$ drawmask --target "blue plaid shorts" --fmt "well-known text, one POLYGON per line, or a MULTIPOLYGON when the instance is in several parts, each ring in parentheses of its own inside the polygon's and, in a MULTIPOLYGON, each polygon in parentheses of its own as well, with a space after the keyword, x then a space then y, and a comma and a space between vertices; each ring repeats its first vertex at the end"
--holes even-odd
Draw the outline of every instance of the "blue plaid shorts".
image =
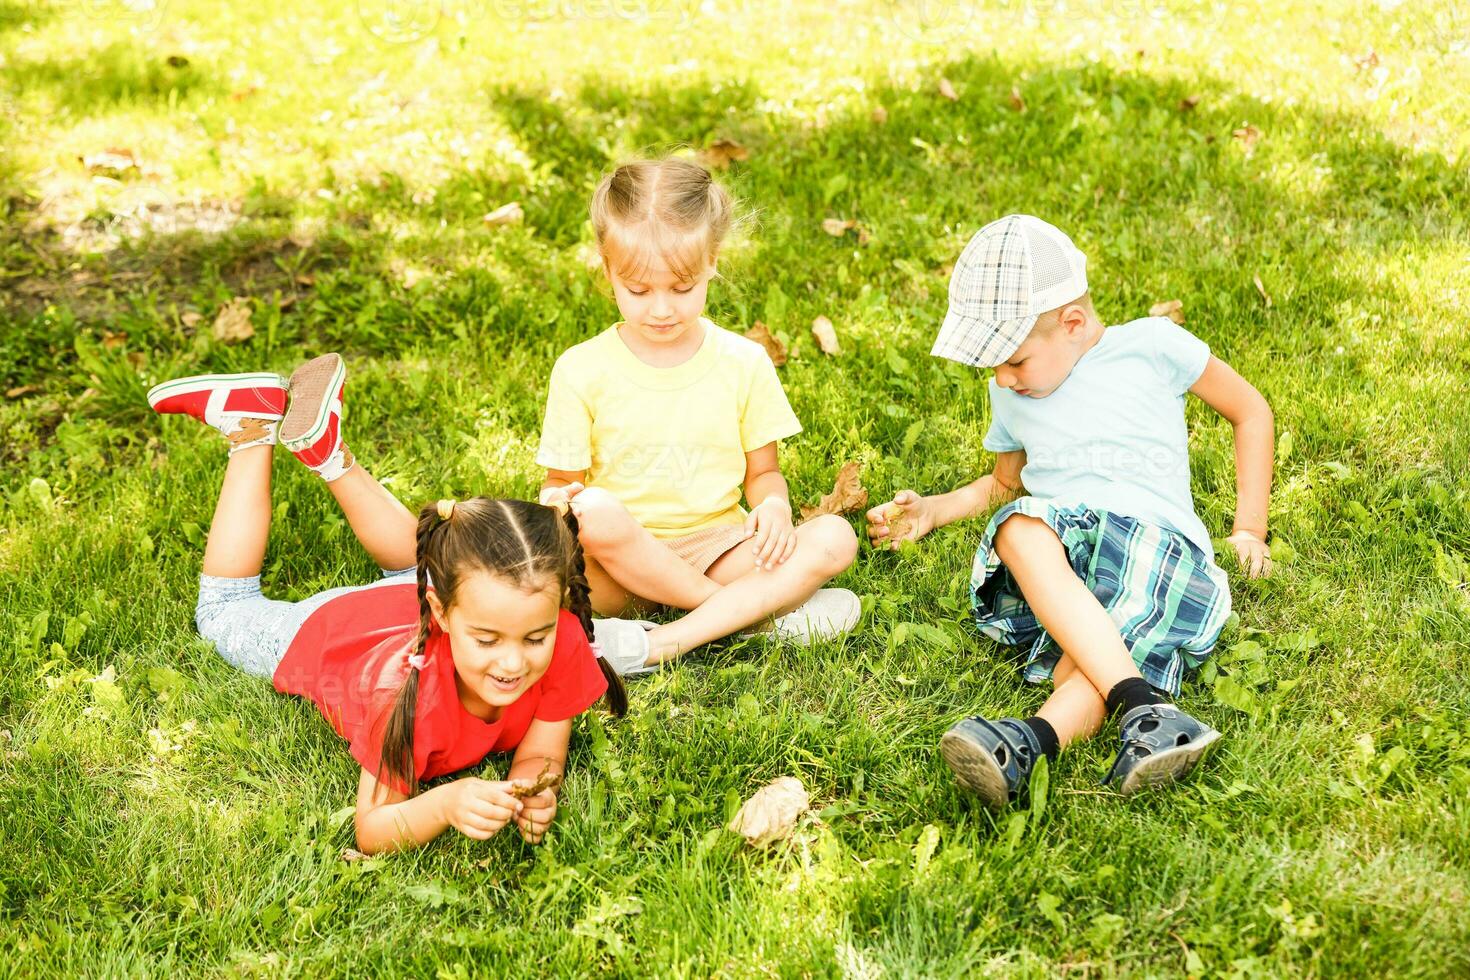
POLYGON ((1104 511, 1060 506, 1043 498, 1023 497, 999 509, 990 521, 976 555, 970 584, 973 616, 982 634, 1020 650, 1025 680, 1035 684, 1050 679, 1062 652, 1038 621, 993 546, 996 531, 1005 520, 1018 513, 1043 520, 1060 538, 1073 569, 1110 614, 1143 677, 1155 688, 1177 695, 1184 672, 1199 666, 1212 651, 1232 607, 1227 575, 1193 543, 1173 530, 1104 511))

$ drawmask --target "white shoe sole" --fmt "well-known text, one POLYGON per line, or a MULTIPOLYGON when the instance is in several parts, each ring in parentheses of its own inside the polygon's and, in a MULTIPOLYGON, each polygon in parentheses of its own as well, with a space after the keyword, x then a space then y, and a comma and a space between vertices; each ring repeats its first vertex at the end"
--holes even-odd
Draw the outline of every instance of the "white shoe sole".
POLYGON ((992 755, 981 746, 951 730, 945 733, 940 742, 940 753, 963 787, 977 796, 986 806, 996 810, 1002 809, 1009 803, 1009 795, 1004 775, 992 755))
POLYGON ((1220 732, 1212 731, 1190 743, 1161 751, 1141 761, 1127 776, 1119 789, 1121 795, 1127 796, 1140 791, 1172 783, 1184 777, 1198 764, 1208 748, 1220 739, 1220 732))

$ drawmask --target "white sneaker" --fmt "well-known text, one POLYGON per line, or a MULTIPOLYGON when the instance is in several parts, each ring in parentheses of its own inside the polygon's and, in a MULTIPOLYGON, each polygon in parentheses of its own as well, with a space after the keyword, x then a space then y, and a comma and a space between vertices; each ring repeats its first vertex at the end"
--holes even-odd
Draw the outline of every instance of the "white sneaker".
POLYGON ((593 644, 594 653, 608 662, 620 676, 632 676, 651 672, 658 669, 658 665, 648 665, 649 647, 648 631, 654 629, 657 624, 647 621, 627 619, 594 619, 593 624, 594 631, 593 644))
POLYGON ((776 619, 770 634, 781 639, 804 645, 845 635, 855 628, 861 618, 861 601, 855 593, 845 588, 822 588, 796 609, 776 619))

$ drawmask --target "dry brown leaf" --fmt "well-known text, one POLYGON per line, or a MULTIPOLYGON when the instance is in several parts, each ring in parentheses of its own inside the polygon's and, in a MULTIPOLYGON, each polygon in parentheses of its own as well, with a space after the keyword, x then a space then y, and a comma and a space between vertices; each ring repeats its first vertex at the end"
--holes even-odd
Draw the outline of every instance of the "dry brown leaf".
POLYGON ((1185 324, 1185 317, 1183 311, 1182 300, 1174 299, 1153 304, 1149 310, 1149 317, 1167 317, 1177 324, 1185 324))
POLYGON ((807 520, 819 515, 830 514, 840 515, 863 509, 868 504, 868 492, 861 484, 861 465, 855 461, 849 461, 842 466, 835 481, 833 491, 823 496, 815 507, 804 505, 800 508, 802 519, 807 520))
POLYGON ((722 138, 714 141, 700 154, 701 159, 708 168, 723 170, 728 169, 732 162, 744 162, 748 160, 750 155, 748 148, 731 140, 722 138))
POLYGON ((1202 99, 1202 95, 1196 94, 1192 94, 1181 99, 1179 106, 1180 111, 1185 112, 1190 111, 1197 107, 1202 99))
POLYGON ((884 516, 888 525, 890 542, 900 541, 912 531, 913 523, 906 510, 902 506, 895 503, 890 503, 885 507, 884 516))
POLYGON ((126 332, 115 332, 104 329, 102 337, 102 344, 104 348, 108 350, 114 350, 126 343, 127 337, 126 332))
POLYGON ((560 788, 564 776, 560 773, 552 773, 552 762, 548 759, 534 783, 526 784, 519 782, 513 783, 509 794, 518 799, 523 799, 534 796, 548 790, 554 791, 560 788))
POLYGON ((1232 136, 1236 141, 1240 142, 1248 154, 1253 151, 1254 147, 1261 137, 1261 131, 1253 125, 1249 124, 1232 131, 1232 136))
POLYGON ((941 96, 950 101, 957 102, 960 97, 949 79, 941 77, 938 83, 938 91, 941 96))
POLYGON ((728 826, 729 830, 744 837, 751 846, 764 847, 791 834, 802 814, 810 808, 810 799, 800 781, 793 777, 783 776, 756 791, 742 806, 728 826))
POLYGON ((183 325, 191 328, 197 326, 203 319, 202 314, 193 311, 189 311, 182 314, 180 318, 183 325))
POLYGON ((871 239, 871 234, 865 226, 858 224, 855 229, 859 246, 864 246, 868 244, 871 239))
POLYGON ((752 327, 745 333, 746 338, 761 344, 765 349, 774 365, 779 368, 788 362, 788 352, 784 343, 770 332, 769 328, 762 321, 756 321, 752 327))
POLYGON ((520 223, 524 217, 524 212, 519 202, 510 202, 485 215, 482 221, 488 228, 520 223))
POLYGON ((214 340, 230 343, 246 340, 254 335, 254 329, 251 320, 253 309, 248 297, 236 297, 219 310, 212 328, 214 340))
POLYGON ((1358 71, 1362 71, 1377 67, 1380 62, 1380 58, 1376 50, 1370 48, 1367 52, 1354 58, 1354 63, 1358 71))
POLYGON ((98 153, 84 155, 81 159, 84 167, 91 172, 107 175, 120 175, 132 170, 139 170, 139 165, 136 155, 128 148, 109 147, 98 153))
POLYGON ((307 286, 314 286, 316 281, 313 275, 303 273, 295 275, 295 282, 300 285, 307 286))
POLYGON ((360 851, 354 848, 344 848, 339 856, 340 861, 351 863, 370 859, 371 856, 360 851))
POLYGON ((5 397, 12 400, 20 398, 40 390, 39 386, 29 385, 24 385, 8 389, 5 394, 5 397))
POLYGON ((882 125, 887 123, 888 119, 888 112, 884 106, 878 105, 873 110, 871 116, 872 120, 875 124, 882 125))
POLYGON ((1255 287, 1264 301, 1266 308, 1272 308, 1273 303, 1263 284, 1262 280, 1259 274, 1254 274, 1253 279, 1255 287))
POLYGON ((828 317, 823 315, 815 318, 812 324, 811 331, 819 347, 823 353, 830 355, 836 355, 840 353, 840 348, 834 325, 828 317))
POLYGON ((1012 109, 1019 113, 1024 113, 1027 107, 1024 99, 1018 87, 1014 86, 1010 89, 1009 98, 1009 103, 1012 109))
POLYGON ((851 219, 827 218, 822 221, 821 226, 823 231, 834 237, 843 237, 847 232, 857 226, 857 222, 851 219))

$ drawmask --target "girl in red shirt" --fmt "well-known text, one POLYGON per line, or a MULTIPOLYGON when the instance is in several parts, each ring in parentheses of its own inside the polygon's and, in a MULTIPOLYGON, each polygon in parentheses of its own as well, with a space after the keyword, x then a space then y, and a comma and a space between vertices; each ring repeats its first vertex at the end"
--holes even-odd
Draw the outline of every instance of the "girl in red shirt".
POLYGON ((159 413, 188 414, 222 431, 230 443, 229 459, 205 550, 196 620, 200 631, 230 663, 271 680, 278 691, 308 697, 345 740, 361 766, 355 823, 359 850, 370 853, 423 844, 452 827, 474 839, 486 839, 513 820, 524 838, 537 843, 554 817, 573 719, 605 695, 615 715, 626 711, 626 695, 617 675, 591 644, 591 607, 576 519, 569 511, 518 500, 440 500, 414 516, 356 463, 341 438, 342 358, 330 354, 306 363, 288 380, 269 373, 197 376, 166 382, 149 391, 149 403, 159 413), (259 583, 271 516, 271 449, 279 439, 326 482, 360 541, 385 572, 380 583, 329 590, 296 603, 267 599, 259 583), (423 781, 477 765, 487 753, 515 750, 507 782, 464 777, 419 792, 423 781))

